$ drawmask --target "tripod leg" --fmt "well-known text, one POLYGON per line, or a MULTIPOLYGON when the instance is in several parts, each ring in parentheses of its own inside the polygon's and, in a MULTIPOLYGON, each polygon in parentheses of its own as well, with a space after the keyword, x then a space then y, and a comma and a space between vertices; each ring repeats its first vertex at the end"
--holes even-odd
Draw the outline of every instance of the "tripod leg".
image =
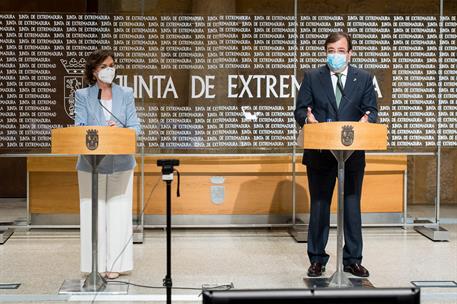
POLYGON ((167 204, 166 208, 167 210, 166 221, 166 225, 167 259, 167 273, 164 279, 163 283, 166 288, 166 300, 167 304, 171 304, 172 289, 171 266, 171 211, 172 213, 171 206, 171 184, 172 180, 166 180, 166 198, 167 204))

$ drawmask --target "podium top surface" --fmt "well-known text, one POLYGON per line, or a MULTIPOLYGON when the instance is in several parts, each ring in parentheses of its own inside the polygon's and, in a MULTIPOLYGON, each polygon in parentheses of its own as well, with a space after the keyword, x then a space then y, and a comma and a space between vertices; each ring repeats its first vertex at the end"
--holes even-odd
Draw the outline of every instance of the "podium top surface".
POLYGON ((346 122, 340 121, 338 122, 331 122, 311 124, 307 124, 303 126, 304 140, 303 148, 308 149, 339 150, 387 150, 387 126, 383 124, 366 123, 348 121, 346 122))
POLYGON ((80 126, 76 127, 59 128, 51 130, 51 154, 96 155, 136 154, 136 134, 135 129, 102 126, 80 126))

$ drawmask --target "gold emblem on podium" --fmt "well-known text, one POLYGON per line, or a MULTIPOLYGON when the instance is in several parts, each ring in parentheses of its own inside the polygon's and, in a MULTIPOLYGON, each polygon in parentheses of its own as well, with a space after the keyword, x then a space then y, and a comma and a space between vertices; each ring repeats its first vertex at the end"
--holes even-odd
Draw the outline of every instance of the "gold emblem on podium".
POLYGON ((90 150, 95 150, 98 148, 99 140, 98 131, 93 129, 89 129, 86 133, 86 147, 90 150))
POLYGON ((341 141, 344 146, 349 146, 353 144, 354 138, 354 131, 353 126, 347 125, 342 127, 341 136, 341 141))

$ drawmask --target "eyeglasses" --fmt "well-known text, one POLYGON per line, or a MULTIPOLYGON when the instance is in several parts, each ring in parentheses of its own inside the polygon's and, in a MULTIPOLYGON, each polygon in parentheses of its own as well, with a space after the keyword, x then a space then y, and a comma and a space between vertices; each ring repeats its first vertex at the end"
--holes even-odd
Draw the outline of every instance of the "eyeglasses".
POLYGON ((337 49, 339 50, 332 49, 328 49, 327 52, 327 54, 336 54, 345 55, 349 52, 347 50, 343 49, 337 49))

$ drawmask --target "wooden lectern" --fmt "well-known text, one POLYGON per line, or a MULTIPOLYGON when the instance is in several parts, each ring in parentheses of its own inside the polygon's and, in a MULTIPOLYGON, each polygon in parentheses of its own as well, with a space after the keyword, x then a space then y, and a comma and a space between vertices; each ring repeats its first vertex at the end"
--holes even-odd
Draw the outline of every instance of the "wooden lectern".
POLYGON ((355 150, 387 150, 387 126, 380 124, 356 122, 329 122, 303 125, 303 147, 306 149, 330 150, 338 162, 338 197, 337 220, 337 263, 336 272, 330 277, 329 281, 320 285, 334 287, 348 287, 353 285, 346 275, 343 271, 343 248, 344 210, 344 182, 345 162, 355 150))
POLYGON ((135 154, 136 150, 136 134, 134 129, 102 126, 80 126, 55 129, 51 130, 51 154, 86 155, 90 159, 92 170, 92 270, 86 279, 81 289, 82 292, 94 292, 103 291, 106 286, 106 282, 102 276, 98 273, 98 166, 105 155, 128 154, 135 154))

